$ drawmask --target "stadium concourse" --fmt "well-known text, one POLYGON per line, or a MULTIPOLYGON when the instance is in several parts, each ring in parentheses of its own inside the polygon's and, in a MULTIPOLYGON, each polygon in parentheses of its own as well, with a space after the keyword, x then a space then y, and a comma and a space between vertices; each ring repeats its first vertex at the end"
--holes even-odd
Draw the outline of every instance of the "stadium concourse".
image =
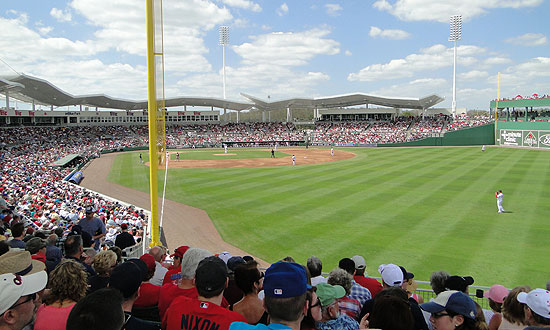
MULTIPOLYGON (((123 261, 122 250, 130 251, 133 244, 145 240, 148 195, 105 182, 112 156, 100 156, 102 151, 147 146, 147 128, 143 126, 93 126, 88 127, 20 127, 0 129, 1 194, 0 259, 0 328, 21 329, 28 325, 37 329, 79 329, 85 321, 87 328, 101 329, 120 328, 124 322, 126 329, 180 329, 181 320, 173 323, 173 317, 189 311, 198 318, 206 317, 197 310, 188 309, 198 299, 215 312, 206 318, 210 324, 230 319, 251 323, 266 322, 266 315, 261 300, 283 291, 273 284, 281 280, 278 270, 285 269, 285 292, 306 296, 311 305, 307 318, 297 317, 302 329, 357 329, 366 325, 362 317, 368 314, 371 327, 386 329, 427 329, 446 316, 457 322, 455 329, 487 329, 487 323, 519 328, 528 325, 550 325, 549 306, 538 301, 549 295, 546 290, 530 292, 529 287, 518 287, 510 292, 501 286, 494 286, 485 293, 491 303, 491 310, 480 310, 468 296, 468 286, 474 282, 471 277, 454 276, 442 271, 434 272, 430 280, 434 293, 439 295, 432 303, 424 304, 417 292, 413 274, 392 263, 378 266, 381 280, 365 277, 366 260, 360 256, 345 256, 325 278, 321 260, 312 256, 304 269, 294 265, 291 257, 284 258, 287 266, 276 263, 270 266, 264 276, 257 267, 269 264, 249 256, 245 252, 222 241, 205 212, 168 201, 167 212, 174 212, 168 218, 188 217, 184 225, 168 222, 167 242, 172 253, 168 259, 166 247, 154 247, 141 257, 123 261), (47 166, 69 154, 78 154, 82 162, 89 163, 86 186, 106 192, 95 185, 111 185, 110 192, 121 201, 114 200, 63 180, 73 169, 47 166), (305 268, 318 292, 305 291, 305 268), (220 258, 229 268, 229 286, 224 290, 228 270, 218 268, 220 258), (33 325, 35 309, 23 307, 31 301, 39 308, 33 325), (398 309, 388 318, 388 310, 398 309), (123 311, 126 318, 116 319, 123 311), (46 293, 36 295, 47 286, 46 293), (214 254, 219 258, 204 259, 214 254), (233 314, 222 308, 229 306, 233 314)), ((168 127, 167 144, 169 148, 181 149, 199 145, 217 147, 226 143, 251 146, 278 141, 302 141, 305 135, 313 137, 312 143, 323 145, 335 144, 400 142, 487 123, 489 118, 460 118, 455 120, 442 116, 421 118, 402 117, 386 122, 351 122, 317 123, 314 129, 300 130, 290 123, 265 123, 217 124, 168 127)), ((220 327, 227 330, 229 321, 220 327)))

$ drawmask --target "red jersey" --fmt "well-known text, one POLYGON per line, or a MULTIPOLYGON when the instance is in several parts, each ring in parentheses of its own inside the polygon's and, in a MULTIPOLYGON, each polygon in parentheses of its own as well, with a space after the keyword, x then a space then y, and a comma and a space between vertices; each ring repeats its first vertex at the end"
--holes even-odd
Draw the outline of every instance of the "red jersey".
POLYGON ((226 309, 213 303, 185 297, 178 297, 172 303, 166 312, 162 320, 162 328, 168 330, 180 330, 205 329, 228 330, 231 322, 247 322, 245 318, 240 314, 226 309))
POLYGON ((159 302, 159 298, 160 292, 161 287, 152 284, 148 282, 142 283, 139 289, 139 298, 135 301, 134 306, 139 308, 157 306, 159 302))
POLYGON ((176 284, 169 283, 162 286, 160 290, 158 306, 161 319, 163 318, 166 311, 171 304, 174 299, 180 296, 183 296, 191 298, 198 298, 198 293, 195 287, 188 289, 180 289, 176 284))
POLYGON ((380 282, 373 278, 362 276, 355 276, 353 277, 355 281, 356 282, 370 291, 372 298, 379 292, 383 289, 383 288, 380 282))
POLYGON ((176 278, 172 279, 172 275, 176 275, 181 273, 181 269, 182 268, 179 267, 175 268, 169 269, 167 273, 165 274, 162 285, 164 285, 168 283, 175 283, 180 277, 181 279, 181 275, 176 278))

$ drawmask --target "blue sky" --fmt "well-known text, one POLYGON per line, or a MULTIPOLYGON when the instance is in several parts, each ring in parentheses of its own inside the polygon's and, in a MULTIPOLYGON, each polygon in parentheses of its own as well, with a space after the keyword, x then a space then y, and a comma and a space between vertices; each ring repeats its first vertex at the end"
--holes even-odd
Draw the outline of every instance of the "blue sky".
MULTIPOLYGON (((166 85, 166 97, 187 96, 222 97, 222 50, 218 43, 218 27, 222 25, 230 26, 230 45, 226 48, 227 99, 243 101, 240 92, 271 100, 295 97, 317 97, 359 92, 381 96, 418 98, 435 93, 447 99, 439 106, 450 107, 452 96, 453 43, 449 41, 449 16, 463 15, 462 40, 458 42, 457 89, 457 108, 488 109, 489 101, 497 96, 497 74, 501 71, 501 97, 550 93, 549 2, 544 0, 356 0, 334 1, 292 0, 164 0, 166 85)), ((142 100, 146 99, 147 76, 145 50, 145 0, 134 0, 4 1, 0 17, 0 59, 19 72, 45 79, 72 94, 104 93, 114 97, 142 100)), ((0 61, 0 75, 14 74, 9 67, 0 61)))

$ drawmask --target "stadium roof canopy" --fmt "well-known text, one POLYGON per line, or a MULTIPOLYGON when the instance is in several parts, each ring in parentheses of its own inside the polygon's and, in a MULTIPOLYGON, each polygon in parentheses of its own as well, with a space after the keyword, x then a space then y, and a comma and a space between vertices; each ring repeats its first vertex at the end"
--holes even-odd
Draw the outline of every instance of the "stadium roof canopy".
POLYGON ((367 95, 362 93, 347 94, 327 97, 315 98, 298 98, 269 102, 262 101, 255 97, 242 93, 241 95, 255 103, 256 108, 264 110, 271 110, 285 108, 330 108, 343 107, 370 104, 387 107, 410 109, 427 109, 443 101, 445 99, 435 94, 420 99, 406 98, 391 98, 367 95))
MULTIPOLYGON (((45 80, 22 74, 17 76, 6 77, 0 78, 0 93, 5 94, 7 89, 10 97, 24 102, 50 106, 52 105, 57 107, 68 106, 85 105, 94 107, 127 110, 140 110, 149 108, 146 100, 142 101, 138 101, 115 98, 102 94, 74 96, 62 90, 45 80)), ((214 98, 190 97, 178 97, 164 100, 166 107, 185 106, 204 106, 222 108, 239 111, 250 109, 255 105, 253 104, 226 100, 214 98)))
MULTIPOLYGON (((165 99, 165 107, 191 106, 213 107, 238 111, 249 110, 254 108, 265 111, 286 108, 331 108, 370 104, 388 107, 411 109, 426 109, 443 101, 442 97, 433 95, 418 99, 408 98, 391 98, 367 95, 359 93, 317 98, 295 98, 271 102, 266 102, 246 94, 240 94, 252 103, 232 101, 215 98, 193 97, 182 97, 165 99)), ((0 93, 4 94, 9 93, 10 97, 24 102, 56 107, 81 105, 104 108, 127 110, 140 110, 148 108, 148 101, 138 101, 115 98, 103 94, 85 95, 72 95, 62 90, 45 80, 21 74, 7 77, 0 77, 0 93)))

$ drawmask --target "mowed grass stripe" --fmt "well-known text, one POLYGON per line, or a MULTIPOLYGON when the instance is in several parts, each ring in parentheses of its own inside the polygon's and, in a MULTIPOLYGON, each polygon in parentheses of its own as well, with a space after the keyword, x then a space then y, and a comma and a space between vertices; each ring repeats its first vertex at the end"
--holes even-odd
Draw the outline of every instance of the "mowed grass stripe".
MULTIPOLYGON (((450 246, 454 246, 457 248, 456 252, 449 255, 447 259, 442 261, 443 265, 442 269, 448 269, 453 270, 462 269, 466 269, 473 273, 480 273, 487 274, 487 268, 490 266, 494 259, 486 255, 487 251, 493 251, 482 248, 488 245, 487 241, 494 243, 487 235, 489 231, 488 227, 491 223, 490 219, 495 219, 496 214, 496 201, 494 198, 494 189, 490 189, 481 190, 476 195, 476 190, 465 187, 461 187, 464 191, 460 193, 455 201, 456 205, 460 205, 460 208, 456 210, 454 214, 450 214, 446 218, 450 220, 447 229, 442 229, 438 230, 439 237, 435 239, 436 243, 434 249, 441 251, 448 251, 450 246), (480 217, 479 210, 475 212, 473 202, 488 198, 492 199, 482 210, 490 209, 490 216, 484 218, 480 217), (475 261, 477 261, 486 266, 479 268, 475 261), (465 213, 465 210, 472 210, 471 214, 465 213), (475 258, 470 257, 475 254, 475 258), (458 242, 462 242, 459 246, 458 242)), ((500 176, 497 180, 499 183, 506 179, 506 174, 519 160, 518 156, 514 159, 507 159, 506 163, 508 167, 501 166, 498 172, 500 176)), ((499 270, 502 274, 504 271, 501 266, 499 270)), ((500 158, 499 153, 494 158, 500 158)), ((465 181, 469 184, 472 181, 465 181)))
MULTIPOLYGON (((483 154, 478 147, 466 148, 425 148, 349 149, 358 155, 353 159, 309 166, 243 169, 181 170, 170 171, 168 186, 171 194, 180 201, 207 210, 225 239, 266 260, 273 261, 289 254, 301 263, 314 254, 323 259, 325 271, 333 268, 341 257, 364 254, 371 274, 377 275, 376 268, 380 263, 401 262, 421 279, 427 279, 431 271, 443 269, 456 273, 476 276, 476 284, 489 285, 501 274, 503 284, 510 286, 522 284, 541 287, 550 276, 540 265, 546 256, 549 245, 544 237, 548 237, 545 220, 549 214, 548 198, 550 153, 541 151, 490 148, 483 154), (494 192, 498 188, 505 190, 505 208, 513 209, 514 213, 497 215, 494 192), (534 240, 537 244, 529 244, 525 240, 534 240), (533 197, 524 196, 530 191, 533 197)), ((139 167, 136 155, 129 166, 139 167)))
MULTIPOLYGON (((456 194, 450 192, 449 187, 462 180, 460 176, 452 180, 440 180, 436 176, 430 180, 423 179, 424 183, 420 182, 416 183, 416 188, 402 189, 407 192, 403 194, 396 201, 393 213, 386 215, 385 219, 384 226, 380 228, 373 228, 370 233, 374 236, 381 234, 386 234, 387 228, 399 228, 389 235, 386 243, 390 243, 400 244, 400 242, 405 242, 413 248, 404 250, 399 261, 403 263, 406 262, 411 267, 415 266, 411 262, 409 256, 412 251, 417 260, 425 260, 422 251, 427 248, 430 237, 424 236, 426 226, 432 226, 432 230, 437 231, 433 226, 440 226, 448 216, 444 210, 446 205, 455 203, 456 194), (421 246, 418 250, 414 248, 421 246)), ((378 255, 382 260, 388 257, 385 251, 378 255)), ((464 172, 463 176, 469 174, 464 172)), ((448 158, 452 161, 454 158, 448 158)), ((441 230, 445 226, 441 226, 441 230)))
MULTIPOLYGON (((502 254, 501 259, 490 259, 494 249, 502 251, 508 246, 514 246, 515 249, 522 249, 525 244, 521 244, 527 237, 528 232, 523 226, 516 224, 507 224, 516 228, 515 235, 517 239, 512 242, 505 242, 498 240, 502 236, 503 222, 510 218, 508 213, 499 215, 493 211, 487 219, 494 219, 480 225, 486 228, 483 237, 478 237, 480 255, 486 258, 471 259, 468 267, 474 270, 484 271, 490 276, 494 276, 495 280, 513 278, 517 277, 517 268, 513 267, 509 267, 505 272, 495 270, 495 264, 500 263, 505 260, 511 264, 515 264, 521 261, 511 258, 506 254, 502 254)), ((529 187, 528 178, 527 173, 532 171, 539 165, 537 160, 542 153, 525 153, 511 168, 508 173, 504 191, 514 192, 507 197, 507 200, 517 202, 520 195, 523 195, 522 190, 529 187), (518 182, 512 186, 508 186, 508 180, 518 182), (521 178, 523 180, 515 180, 521 178), (512 178, 511 173, 514 173, 512 178)), ((534 214, 533 209, 516 210, 528 219, 534 219, 534 214)), ((494 200, 491 201, 496 204, 494 200)), ((512 204, 509 204, 513 208, 512 204)))
MULTIPOLYGON (((483 192, 483 181, 480 169, 487 167, 492 161, 491 157, 477 155, 469 160, 473 164, 465 164, 464 168, 472 168, 467 172, 461 171, 462 175, 447 183, 447 185, 435 190, 437 192, 452 192, 441 196, 434 194, 425 194, 425 199, 410 207, 416 210, 422 203, 429 206, 414 213, 422 220, 417 222, 416 228, 404 230, 412 237, 421 237, 426 228, 431 228, 431 232, 438 234, 419 241, 415 242, 412 255, 416 256, 416 266, 426 261, 418 257, 424 251, 449 251, 449 239, 456 237, 468 237, 478 242, 475 247, 489 230, 484 228, 471 220, 470 211, 486 209, 493 204, 478 207, 482 199, 477 195, 486 195, 493 196, 491 192, 483 192), (470 183, 459 188, 460 193, 456 193, 449 188, 464 180, 467 177, 471 178, 470 183), (450 212, 457 205, 461 205, 460 209, 450 212), (429 202, 437 202, 438 206, 429 202), (476 159, 484 159, 480 162, 476 159)), ((472 268, 460 258, 456 259, 452 253, 447 259, 443 260, 442 269, 453 270, 457 268, 468 269, 472 268)), ((457 256, 463 255, 457 252, 457 256)))

